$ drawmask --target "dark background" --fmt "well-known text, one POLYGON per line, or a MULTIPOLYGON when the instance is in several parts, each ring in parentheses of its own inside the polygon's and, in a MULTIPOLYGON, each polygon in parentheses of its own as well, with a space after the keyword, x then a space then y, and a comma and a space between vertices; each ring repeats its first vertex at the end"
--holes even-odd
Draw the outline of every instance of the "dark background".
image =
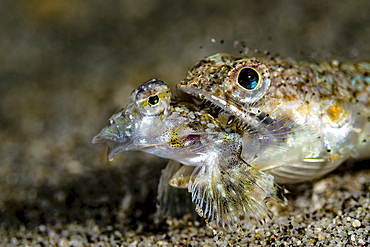
POLYGON ((141 153, 125 153, 117 157, 113 163, 107 163, 105 156, 105 147, 90 144, 93 136, 106 124, 108 117, 127 103, 130 92, 140 84, 151 78, 158 78, 167 82, 173 87, 185 76, 187 69, 200 59, 217 52, 228 52, 238 56, 240 50, 247 51, 242 45, 234 46, 235 40, 245 44, 248 49, 247 55, 265 51, 294 59, 321 60, 337 59, 342 60, 368 59, 370 52, 370 2, 366 0, 350 1, 339 0, 335 1, 209 1, 203 4, 198 1, 102 0, 1 0, 0 5, 0 219, 1 233, 11 237, 19 229, 37 229, 41 226, 59 226, 61 230, 71 223, 84 227, 88 221, 103 228, 112 225, 150 231, 155 207, 154 201, 159 175, 166 161, 141 153))

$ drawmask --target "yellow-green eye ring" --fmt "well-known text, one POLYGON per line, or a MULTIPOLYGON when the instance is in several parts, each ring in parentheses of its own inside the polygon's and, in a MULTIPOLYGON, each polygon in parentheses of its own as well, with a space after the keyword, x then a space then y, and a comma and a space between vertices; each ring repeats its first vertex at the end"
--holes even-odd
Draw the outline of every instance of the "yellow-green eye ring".
POLYGON ((159 97, 156 95, 152 96, 151 95, 148 99, 148 103, 152 106, 153 106, 159 103, 159 97))
POLYGON ((245 67, 241 69, 240 70, 237 77, 237 83, 243 88, 247 90, 253 90, 256 88, 260 81, 260 76, 258 72, 253 68, 249 67, 245 67))

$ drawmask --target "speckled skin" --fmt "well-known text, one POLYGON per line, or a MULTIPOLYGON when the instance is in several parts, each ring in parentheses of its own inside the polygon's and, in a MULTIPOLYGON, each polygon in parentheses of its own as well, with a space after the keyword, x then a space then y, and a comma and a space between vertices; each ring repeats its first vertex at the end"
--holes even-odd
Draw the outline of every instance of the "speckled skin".
MULTIPOLYGON (((275 58, 266 59, 245 58, 237 59, 227 54, 216 54, 201 61, 189 70, 187 77, 178 85, 178 89, 206 101, 223 110, 223 115, 234 117, 239 123, 239 132, 243 137, 243 158, 248 164, 274 175, 278 182, 289 183, 309 180, 320 176, 334 169, 345 160, 351 157, 358 158, 368 158, 370 153, 370 140, 369 136, 370 128, 370 65, 369 61, 339 63, 338 61, 316 63, 304 62, 275 58), (237 83, 240 70, 245 67, 251 67, 259 73, 260 80, 256 88, 252 90, 247 90, 237 83)), ((229 118, 224 116, 225 121, 219 120, 225 128, 232 122, 229 118)))
MULTIPOLYGON (((171 102, 171 96, 169 88, 164 82, 154 79, 143 84, 133 91, 130 98, 130 103, 109 119, 109 124, 93 139, 93 143, 107 143, 109 147, 108 158, 110 160, 121 151, 138 150, 176 161, 184 165, 172 177, 164 172, 163 178, 170 178, 169 184, 175 187, 188 189, 196 206, 196 212, 210 222, 214 222, 225 229, 234 229, 239 223, 239 216, 244 215, 250 215, 262 220, 271 214, 265 203, 265 199, 271 198, 285 205, 285 200, 281 195, 272 175, 267 174, 251 166, 241 159, 242 137, 239 133, 225 129, 220 122, 211 115, 207 109, 201 109, 193 103, 181 102, 171 102)), ((168 180, 160 183, 159 197, 163 203, 170 203, 168 180)), ((174 169, 168 168, 164 171, 169 171, 174 169)), ((174 165, 170 161, 169 166, 174 165)))

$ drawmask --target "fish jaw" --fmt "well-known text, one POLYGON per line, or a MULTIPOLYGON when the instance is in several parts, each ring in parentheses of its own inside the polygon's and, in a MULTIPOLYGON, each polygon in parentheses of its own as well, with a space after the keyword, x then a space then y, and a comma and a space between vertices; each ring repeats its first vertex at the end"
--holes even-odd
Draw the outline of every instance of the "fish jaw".
POLYGON ((121 152, 132 149, 133 140, 132 137, 132 125, 129 117, 126 113, 133 108, 132 102, 120 111, 114 114, 109 120, 108 125, 101 130, 100 133, 93 138, 92 143, 95 144, 106 143, 108 146, 108 152, 107 156, 109 161, 112 161, 115 156, 121 152))

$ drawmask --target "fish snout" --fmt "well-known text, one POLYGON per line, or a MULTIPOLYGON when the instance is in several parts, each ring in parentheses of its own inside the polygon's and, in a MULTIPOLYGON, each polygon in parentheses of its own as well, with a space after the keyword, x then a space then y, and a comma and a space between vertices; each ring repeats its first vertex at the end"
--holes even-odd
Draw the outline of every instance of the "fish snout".
POLYGON ((122 121, 122 119, 117 118, 114 116, 109 119, 108 125, 101 130, 99 134, 92 139, 92 143, 95 144, 106 143, 108 146, 108 152, 107 157, 109 161, 112 161, 115 156, 119 153, 123 151, 128 150, 131 143, 132 143, 131 134, 131 125, 125 121, 122 121))

